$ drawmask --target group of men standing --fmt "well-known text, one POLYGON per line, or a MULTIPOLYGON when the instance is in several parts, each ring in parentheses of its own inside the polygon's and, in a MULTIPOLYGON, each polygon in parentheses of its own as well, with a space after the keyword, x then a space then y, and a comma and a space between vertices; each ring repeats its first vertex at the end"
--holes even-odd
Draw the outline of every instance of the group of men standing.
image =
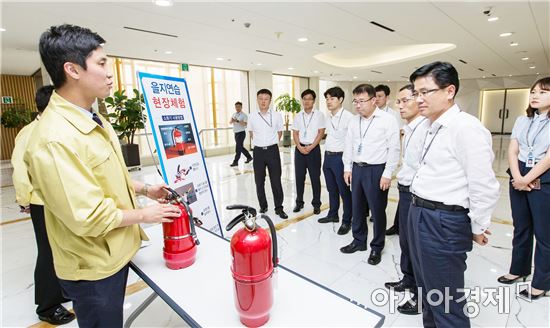
MULTIPOLYGON (((346 254, 367 250, 368 212, 372 213, 373 235, 368 263, 374 265, 380 263, 386 235, 386 209, 392 176, 396 171, 402 153, 402 164, 397 174, 399 200, 394 227, 389 230, 400 234, 402 280, 385 283, 386 287, 398 292, 410 291, 412 297, 397 308, 403 314, 423 313, 424 325, 430 327, 470 326, 463 289, 467 254, 472 248, 472 241, 484 246, 488 241, 490 218, 499 196, 499 186, 492 168, 493 155, 491 134, 475 117, 463 112, 454 101, 459 88, 458 72, 450 63, 434 62, 418 68, 410 77, 411 83, 400 88, 396 102, 401 117, 388 106, 389 87, 360 84, 352 90, 355 115, 343 108, 344 92, 340 87, 332 87, 324 92, 328 113, 327 117, 313 107, 317 96, 313 90, 305 90, 301 95, 304 110, 295 116, 292 128, 296 147, 294 154, 296 181, 296 196, 294 212, 299 212, 304 206, 303 194, 306 171, 309 173, 313 191, 312 205, 316 214, 320 213, 320 182, 321 160, 320 142, 326 132, 324 159, 322 167, 329 195, 330 207, 327 216, 319 219, 320 223, 339 222, 340 198, 343 204, 342 223, 337 233, 344 236, 352 229, 353 241, 339 250, 346 254), (438 291, 447 298, 440 302, 431 299, 438 291), (400 128, 405 134, 400 139, 400 128)), ((275 213, 284 219, 288 217, 282 208, 281 167, 278 144, 282 129, 282 119, 280 114, 270 109, 271 93, 266 88, 257 92, 260 111, 252 113, 248 125, 254 148, 254 169, 257 192, 262 213, 267 210, 264 187, 266 166, 268 169, 275 201, 275 213)))

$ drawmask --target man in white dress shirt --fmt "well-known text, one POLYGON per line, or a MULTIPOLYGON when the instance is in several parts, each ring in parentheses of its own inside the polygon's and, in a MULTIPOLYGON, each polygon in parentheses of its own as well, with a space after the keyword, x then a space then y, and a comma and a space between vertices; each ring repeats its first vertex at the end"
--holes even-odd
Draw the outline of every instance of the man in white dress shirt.
POLYGON ((367 262, 372 265, 377 265, 381 260, 381 253, 385 244, 386 214, 387 199, 393 171, 397 168, 400 154, 400 144, 399 129, 395 118, 389 114, 375 107, 375 88, 368 84, 362 84, 353 89, 353 103, 358 114, 349 123, 343 157, 344 169, 344 179, 348 185, 351 183, 353 211, 352 227, 353 241, 348 245, 340 249, 344 253, 352 253, 366 250, 367 235, 368 231, 366 220, 366 203, 370 209, 374 218, 373 231, 373 238, 370 244, 372 250, 367 262))
POLYGON ((283 219, 287 219, 288 215, 283 211, 283 191, 281 181, 281 162, 278 144, 282 134, 283 128, 283 120, 280 113, 270 109, 272 94, 270 90, 266 89, 262 89, 257 92, 258 111, 250 115, 247 128, 254 147, 253 152, 254 161, 253 164, 256 188, 261 213, 267 212, 268 206, 264 187, 267 167, 269 175, 275 206, 275 213, 283 219))
POLYGON ((344 167, 342 159, 348 127, 350 121, 354 115, 350 112, 344 109, 342 105, 345 97, 344 91, 340 87, 336 86, 328 89, 324 92, 324 95, 329 113, 326 119, 326 130, 327 136, 325 142, 325 155, 323 165, 323 171, 326 183, 326 187, 329 194, 329 211, 326 217, 318 219, 319 223, 339 222, 339 217, 340 199, 342 199, 343 208, 342 223, 337 233, 340 235, 345 235, 350 231, 352 220, 352 200, 350 188, 345 182, 343 177, 344 173, 344 167))
POLYGON ((312 186, 313 197, 312 204, 314 214, 319 214, 321 203, 320 195, 321 187, 320 179, 321 167, 321 154, 319 144, 324 134, 325 128, 325 122, 323 113, 313 108, 315 103, 316 93, 310 89, 305 89, 301 95, 303 110, 294 117, 292 129, 294 141, 296 146, 294 156, 296 187, 297 194, 295 207, 292 212, 299 212, 304 206, 303 198, 306 172, 306 169, 309 174, 312 186))
POLYGON ((403 159, 401 168, 397 174, 399 197, 399 201, 397 210, 399 229, 399 242, 401 250, 400 266, 403 278, 396 282, 386 282, 385 286, 397 292, 403 292, 408 289, 412 294, 412 298, 403 304, 399 305, 397 309, 400 313, 407 314, 418 314, 418 309, 417 288, 409 252, 407 228, 408 223, 407 218, 411 202, 410 183, 419 165, 419 160, 421 155, 423 143, 427 130, 426 125, 422 124, 427 119, 420 115, 418 106, 412 96, 414 89, 414 85, 410 84, 400 88, 396 103, 400 111, 400 115, 408 123, 403 127, 404 135, 402 146, 403 159))
POLYGON ((230 166, 233 167, 238 166, 238 162, 242 153, 246 158, 245 164, 252 161, 252 157, 248 151, 244 146, 244 141, 246 137, 246 129, 248 117, 242 110, 242 103, 239 101, 235 103, 235 108, 236 112, 231 116, 230 124, 233 124, 233 130, 235 138, 235 152, 236 152, 234 160, 230 166))
POLYGON ((492 213, 499 196, 499 186, 492 168, 493 156, 491 135, 476 117, 461 111, 454 99, 459 87, 458 73, 450 63, 436 62, 419 67, 409 78, 414 85, 414 95, 422 116, 429 119, 423 122, 429 129, 423 144, 419 167, 411 182, 412 203, 408 218, 408 238, 415 279, 421 291, 424 327, 470 327, 470 322, 465 310, 466 302, 463 289, 467 254, 472 248, 472 240, 481 245, 487 244, 492 213), (439 295, 444 295, 439 302, 439 295))

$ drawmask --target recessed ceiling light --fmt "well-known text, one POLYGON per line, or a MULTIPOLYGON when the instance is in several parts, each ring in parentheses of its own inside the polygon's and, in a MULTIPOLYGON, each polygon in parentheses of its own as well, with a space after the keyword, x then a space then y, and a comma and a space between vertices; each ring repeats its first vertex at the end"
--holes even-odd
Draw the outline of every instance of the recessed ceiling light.
POLYGON ((504 32, 506 33, 502 33, 498 36, 503 37, 507 37, 512 35, 514 33, 510 32, 504 32))
POLYGON ((258 63, 255 65, 259 66, 262 66, 262 63, 258 63))
POLYGON ((531 69, 535 69, 537 67, 533 66, 528 67, 531 69))
POLYGON ((312 72, 316 74, 320 72, 318 70, 314 70, 314 71, 312 72))
POLYGON ((540 75, 539 71, 538 73, 537 71, 536 75, 540 75))
POLYGON ((306 37, 301 37, 297 39, 299 42, 304 42, 308 41, 308 38, 306 37))
POLYGON ((520 59, 524 61, 529 60, 529 57, 524 57, 520 59))
POLYGON ((216 60, 221 61, 225 60, 224 59, 223 57, 217 57, 216 60))
POLYGON ((158 6, 165 7, 171 6, 173 5, 173 1, 171 0, 153 0, 153 3, 158 6))
POLYGON ((489 20, 487 21, 492 22, 496 21, 500 18, 496 17, 491 17, 487 19, 489 20))
POLYGON ((353 76, 353 79, 357 79, 357 76, 353 76))
POLYGON ((0 32, 4 32, 7 30, 4 28, 0 28, 0 32))
POLYGON ((174 52, 170 51, 166 51, 163 53, 167 54, 171 54, 174 52))
POLYGON ((294 68, 292 67, 288 67, 288 70, 294 70, 294 68))
POLYGON ((512 42, 511 41, 510 46, 514 47, 519 45, 520 44, 516 42, 512 42))
POLYGON ((512 74, 509 74, 511 75, 507 75, 510 77, 512 77, 512 74))
POLYGON ((486 77, 487 76, 483 76, 481 77, 485 79, 486 77))

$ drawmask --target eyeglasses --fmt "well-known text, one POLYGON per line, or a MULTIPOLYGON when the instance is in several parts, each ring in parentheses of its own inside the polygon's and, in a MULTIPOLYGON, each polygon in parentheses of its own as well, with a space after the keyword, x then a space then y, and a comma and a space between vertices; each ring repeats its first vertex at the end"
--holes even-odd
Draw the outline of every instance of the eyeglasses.
POLYGON ((360 105, 362 106, 367 103, 372 99, 374 98, 374 96, 366 100, 355 100, 355 98, 352 102, 353 105, 355 106, 360 105))
POLYGON ((411 97, 412 98, 407 98, 397 99, 395 102, 396 105, 400 105, 401 103, 405 104, 410 101, 414 99, 411 97))
POLYGON ((441 90, 441 88, 436 88, 434 89, 418 91, 413 92, 412 97, 414 98, 412 99, 417 99, 421 96, 423 98, 425 98, 431 94, 436 91, 441 90))

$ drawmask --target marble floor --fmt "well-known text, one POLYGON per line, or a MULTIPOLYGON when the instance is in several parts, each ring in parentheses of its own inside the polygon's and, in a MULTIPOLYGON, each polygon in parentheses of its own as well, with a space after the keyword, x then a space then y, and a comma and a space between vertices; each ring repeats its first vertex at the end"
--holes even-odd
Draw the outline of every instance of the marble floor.
MULTIPOLYGON (((351 242, 351 233, 345 236, 336 235, 338 224, 319 224, 316 219, 327 214, 328 194, 322 193, 323 208, 320 215, 314 215, 309 204, 299 213, 292 213, 295 192, 292 150, 282 149, 284 201, 285 209, 290 216, 289 220, 281 220, 273 213, 271 192, 267 182, 266 190, 271 208, 267 214, 274 219, 278 232, 280 263, 285 266, 385 316, 384 327, 417 327, 422 325, 421 316, 402 315, 394 309, 404 298, 397 293, 398 299, 387 302, 378 296, 387 294, 382 283, 400 279, 399 261, 400 253, 397 235, 387 237, 381 263, 376 266, 367 265, 368 252, 359 252, 349 255, 340 253, 339 248, 351 242)), ((550 296, 533 302, 516 298, 516 287, 502 286, 495 281, 498 276, 507 272, 511 256, 512 222, 508 197, 508 185, 505 171, 507 167, 506 160, 507 137, 494 137, 495 162, 494 169, 501 185, 501 195, 494 215, 489 245, 482 247, 475 244, 473 251, 468 254, 466 277, 466 287, 471 288, 472 309, 479 311, 472 320, 472 326, 487 327, 550 327, 550 296), (498 297, 504 297, 497 303, 498 297)), ((33 273, 36 250, 31 222, 26 214, 20 214, 14 200, 14 188, 9 186, 1 188, 1 249, 2 259, 1 280, 2 284, 1 327, 24 327, 40 323, 34 313, 34 296, 33 273)), ((237 203, 258 206, 254 186, 252 164, 244 164, 242 160, 239 167, 230 168, 231 155, 206 158, 213 192, 222 224, 226 224, 237 213, 225 210, 225 206, 237 203)), ((137 327, 175 327, 186 326, 185 322, 158 297, 133 324, 137 327)), ((125 318, 152 292, 135 274, 131 273, 129 278, 125 308, 125 318)), ((140 171, 130 172, 134 179, 152 183, 161 181, 154 167, 145 167, 140 171)), ((397 203, 398 194, 393 180, 387 209, 388 221, 392 223, 397 203)), ((307 179, 305 198, 307 203, 311 198, 311 188, 307 179)), ((67 326, 77 326, 75 321, 67 326)), ((368 229, 372 232, 372 222, 368 229)))

